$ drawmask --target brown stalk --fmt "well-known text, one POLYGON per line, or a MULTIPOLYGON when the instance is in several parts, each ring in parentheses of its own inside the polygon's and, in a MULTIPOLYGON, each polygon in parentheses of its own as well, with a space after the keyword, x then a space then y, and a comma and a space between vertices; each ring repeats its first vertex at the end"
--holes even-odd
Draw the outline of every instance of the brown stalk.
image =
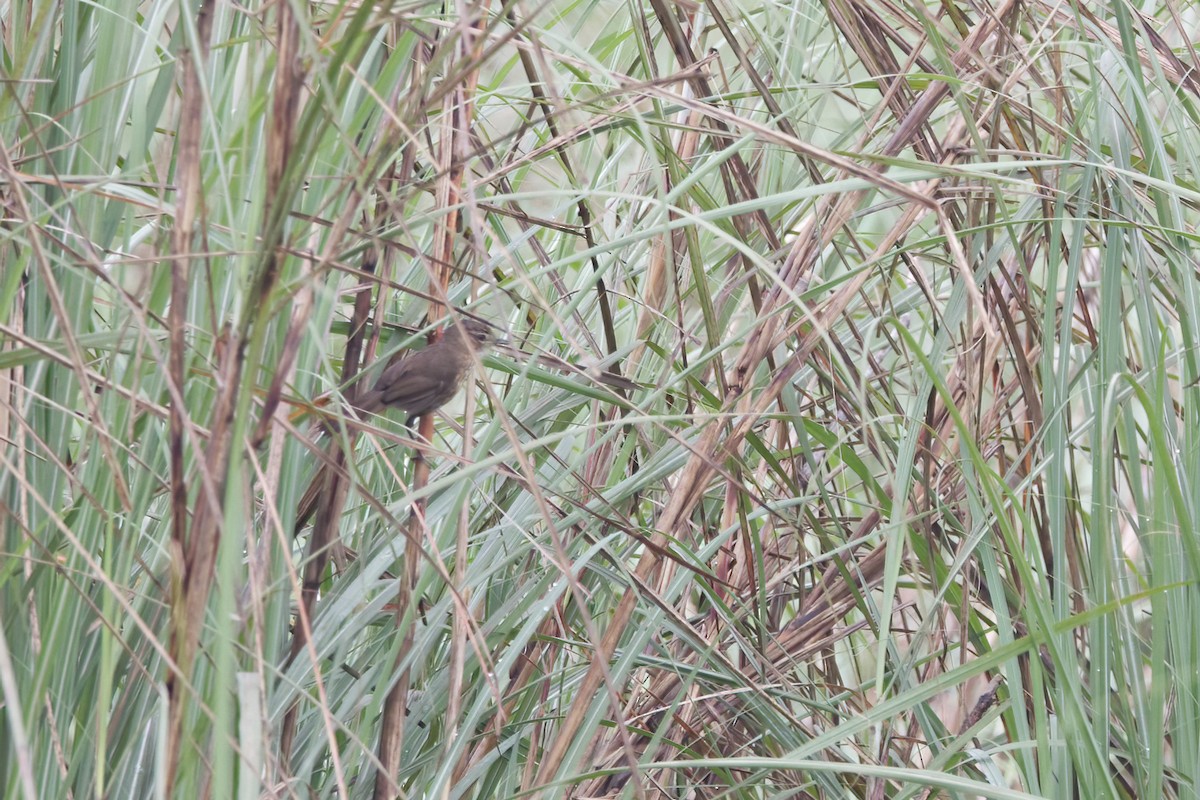
MULTIPOLYGON (((195 651, 198 645, 220 530, 215 526, 200 527, 200 515, 193 519, 189 516, 184 443, 187 410, 183 403, 175 399, 169 411, 169 459, 171 464, 172 570, 171 600, 172 616, 171 657, 178 671, 169 672, 165 683, 169 702, 166 786, 173 788, 183 745, 184 716, 187 709, 184 683, 190 678, 195 651)), ((186 378, 184 361, 186 316, 193 239, 200 196, 200 146, 204 107, 198 74, 207 62, 212 25, 210 6, 202 6, 197 15, 197 29, 201 52, 196 54, 185 48, 180 51, 178 61, 182 77, 182 99, 178 132, 177 173, 179 177, 179 200, 172 236, 172 273, 171 310, 168 319, 170 342, 168 368, 171 383, 182 391, 186 378)), ((200 509, 219 503, 219 499, 206 490, 200 499, 200 509)), ((218 432, 214 427, 214 455, 218 432)))
MULTIPOLYGON (((172 649, 181 676, 190 675, 207 604, 222 532, 221 498, 234 450, 235 418, 246 410, 241 384, 249 342, 261 340, 261 331, 270 321, 258 314, 278 282, 280 254, 275 245, 282 235, 286 213, 281 201, 267 206, 264 221, 264 257, 256 274, 243 315, 235 329, 227 332, 217 368, 219 391, 212 415, 210 440, 205 451, 202 494, 187 531, 187 489, 183 482, 183 403, 175 403, 171 410, 171 437, 174 579, 172 649)), ((186 293, 190 288, 189 261, 199 205, 200 177, 199 159, 204 103, 198 76, 206 61, 212 24, 210 7, 203 6, 197 24, 204 53, 182 55, 183 91, 178 153, 181 201, 173 236, 170 375, 176 384, 183 386, 186 293)), ((288 5, 277 7, 278 64, 267 144, 267 196, 273 198, 286 197, 282 189, 290 160, 303 80, 299 59, 299 26, 288 5)), ((170 702, 168 785, 173 786, 180 755, 186 705, 174 673, 167 679, 170 702)), ((331 757, 340 790, 347 790, 336 751, 331 757)))
MULTIPOLYGON (((314 480, 320 487, 314 524, 310 533, 301 586, 301 611, 293 631, 289 661, 295 660, 311 640, 311 621, 315 615, 318 594, 324 573, 332 554, 339 545, 338 522, 348 494, 349 484, 346 472, 347 453, 338 437, 330 435, 328 446, 328 461, 321 465, 314 480)), ((357 374, 371 303, 371 285, 365 282, 357 294, 343 365, 342 383, 350 386, 348 393, 351 397, 359 391, 354 379, 357 374)), ((299 711, 298 701, 290 707, 284 718, 280 742, 280 762, 286 766, 290 757, 299 711)), ((373 252, 369 252, 361 269, 369 275, 375 271, 376 261, 373 252)), ((349 442, 353 443, 356 429, 351 428, 347 434, 349 442)), ((297 527, 304 525, 307 520, 297 518, 297 527)), ((314 669, 318 668, 313 651, 314 669)))
MULTIPOLYGON (((458 207, 463 198, 464 165, 458 154, 466 150, 473 111, 473 96, 478 77, 478 56, 484 41, 478 37, 489 4, 485 2, 464 15, 456 29, 459 36, 453 45, 459 65, 475 60, 470 71, 456 77, 457 84, 443 99, 438 168, 442 176, 436 188, 436 206, 445 211, 438 221, 433 255, 435 263, 449 265, 454 262, 455 243, 460 217, 458 207)), ((377 800, 393 798, 400 792, 395 778, 399 773, 405 726, 406 704, 412 674, 404 667, 384 701, 380 737, 377 753, 380 767, 375 776, 373 797, 377 800)), ((404 567, 394 618, 398 628, 414 605, 420 553, 426 530, 424 501, 414 503, 409 516, 404 567)), ((416 492, 428 485, 429 466, 420 448, 414 452, 412 486, 416 492)), ((447 265, 439 269, 430 269, 430 295, 444 297, 451 275, 447 265)), ((405 628, 394 669, 401 669, 405 655, 412 645, 413 629, 410 624, 405 628)), ((418 428, 418 439, 429 442, 433 435, 433 414, 421 416, 418 428)), ((430 319, 442 316, 437 303, 431 310, 430 319)))

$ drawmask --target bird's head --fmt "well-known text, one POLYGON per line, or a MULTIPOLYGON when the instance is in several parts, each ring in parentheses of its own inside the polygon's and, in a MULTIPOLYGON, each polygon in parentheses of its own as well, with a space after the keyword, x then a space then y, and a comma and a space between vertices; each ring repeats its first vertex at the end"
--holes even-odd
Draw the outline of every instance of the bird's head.
POLYGON ((447 337, 454 336, 465 342, 469 342, 472 347, 481 351, 486 350, 501 340, 500 332, 493 326, 485 322, 470 318, 463 318, 451 326, 446 332, 447 337))

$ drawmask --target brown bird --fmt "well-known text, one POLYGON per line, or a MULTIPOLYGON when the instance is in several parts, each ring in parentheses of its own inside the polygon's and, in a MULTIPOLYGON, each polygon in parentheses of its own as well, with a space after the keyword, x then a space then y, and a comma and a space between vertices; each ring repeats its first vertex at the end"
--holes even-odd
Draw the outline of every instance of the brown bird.
MULTIPOLYGON (((496 329, 487 323, 466 318, 448 327, 438 341, 423 349, 404 356, 385 367, 373 387, 354 402, 354 410, 361 417, 384 412, 390 407, 408 412, 405 425, 410 427, 416 418, 436 410, 453 398, 467 379, 475 362, 475 354, 482 354, 497 342, 496 329)), ((298 507, 295 531, 297 536, 316 510, 318 496, 325 486, 327 467, 323 466, 310 483, 298 507)))
POLYGON ((439 408, 455 396, 471 372, 477 354, 483 353, 497 341, 496 330, 489 324, 469 318, 465 318, 446 329, 439 341, 419 351, 403 357, 385 368, 372 388, 360 396, 354 404, 355 411, 361 416, 380 413, 387 408, 395 408, 408 412, 405 425, 410 426, 414 419, 439 408))

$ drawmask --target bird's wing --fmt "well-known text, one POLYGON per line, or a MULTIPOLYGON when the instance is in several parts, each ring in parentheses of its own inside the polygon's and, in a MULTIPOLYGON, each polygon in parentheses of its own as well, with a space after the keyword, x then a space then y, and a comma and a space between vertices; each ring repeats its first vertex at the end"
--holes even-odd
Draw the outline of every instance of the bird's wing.
POLYGON ((380 380, 381 400, 382 404, 411 412, 423 412, 431 406, 444 402, 446 393, 452 393, 453 388, 445 375, 435 376, 427 374, 424 370, 412 369, 412 359, 406 359, 396 365, 396 374, 382 376, 380 380))

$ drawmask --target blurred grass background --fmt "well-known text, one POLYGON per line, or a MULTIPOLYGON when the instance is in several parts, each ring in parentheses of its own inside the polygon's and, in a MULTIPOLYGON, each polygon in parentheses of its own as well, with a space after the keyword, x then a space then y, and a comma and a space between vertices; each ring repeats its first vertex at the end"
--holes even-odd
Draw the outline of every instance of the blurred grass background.
POLYGON ((1197 78, 1197 9, 1174 3, 730 3, 235 3, 31 1, 4 4, 0 136, 0 792, 4 797, 823 798, 1183 797, 1195 794, 1200 743, 1200 539, 1200 419, 1197 78), (443 318, 448 303, 507 327, 514 345, 489 356, 466 397, 437 419, 423 474, 397 418, 315 441, 313 398, 334 397, 349 373, 412 344, 443 318), (295 539, 296 508, 318 465, 343 460, 345 501, 295 539), (329 565, 307 545, 321 529, 340 544, 329 565), (601 367, 635 382, 597 382, 601 367))

